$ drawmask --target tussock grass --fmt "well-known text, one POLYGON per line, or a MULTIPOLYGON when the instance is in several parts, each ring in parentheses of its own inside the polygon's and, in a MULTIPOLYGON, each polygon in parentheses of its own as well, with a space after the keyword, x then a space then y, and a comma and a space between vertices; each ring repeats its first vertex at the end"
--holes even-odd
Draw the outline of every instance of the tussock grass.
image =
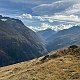
POLYGON ((0 80, 80 80, 80 47, 76 47, 78 48, 66 48, 60 49, 56 51, 52 52, 45 57, 46 56, 40 57, 40 58, 29 61, 16 64, 5 67, 1 67, 0 70, 0 80))

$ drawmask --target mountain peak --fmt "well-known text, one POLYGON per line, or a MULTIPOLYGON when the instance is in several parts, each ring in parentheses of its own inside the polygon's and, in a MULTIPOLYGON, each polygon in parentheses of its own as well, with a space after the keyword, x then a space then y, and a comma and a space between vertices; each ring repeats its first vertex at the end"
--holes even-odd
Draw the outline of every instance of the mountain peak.
POLYGON ((40 31, 37 32, 37 35, 38 33, 41 37, 42 35, 42 38, 46 39, 55 33, 57 32, 51 29, 52 28, 47 28, 47 29, 40 31))

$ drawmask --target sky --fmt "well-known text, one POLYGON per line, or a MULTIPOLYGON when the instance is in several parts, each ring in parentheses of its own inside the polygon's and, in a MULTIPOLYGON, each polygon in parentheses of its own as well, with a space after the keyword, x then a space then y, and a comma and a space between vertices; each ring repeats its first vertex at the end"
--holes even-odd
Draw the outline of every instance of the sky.
POLYGON ((48 28, 50 28, 56 31, 66 29, 71 27, 75 25, 80 25, 80 0, 0 0, 0 15, 7 16, 20 19, 21 20, 22 20, 25 25, 31 29, 35 31, 44 30, 48 28))

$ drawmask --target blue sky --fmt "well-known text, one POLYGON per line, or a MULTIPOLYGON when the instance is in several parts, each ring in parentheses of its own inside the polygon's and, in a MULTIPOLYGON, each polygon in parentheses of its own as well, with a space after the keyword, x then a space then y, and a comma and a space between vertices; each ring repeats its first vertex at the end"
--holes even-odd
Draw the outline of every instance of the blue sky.
POLYGON ((51 28, 55 30, 60 30, 72 27, 74 25, 80 25, 80 0, 0 0, 0 14, 4 16, 8 16, 21 19, 27 27, 28 27, 35 31, 38 30, 43 30, 49 28, 51 28))

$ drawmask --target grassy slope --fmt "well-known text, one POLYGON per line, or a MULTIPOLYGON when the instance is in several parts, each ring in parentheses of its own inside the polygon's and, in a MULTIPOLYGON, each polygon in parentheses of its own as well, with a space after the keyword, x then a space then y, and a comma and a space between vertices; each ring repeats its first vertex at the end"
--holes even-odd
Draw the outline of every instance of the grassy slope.
POLYGON ((5 67, 1 67, 0 70, 0 80, 80 80, 80 49, 79 47, 75 49, 69 49, 67 48, 58 50, 54 52, 51 52, 47 58, 41 57, 40 58, 29 61, 16 64, 5 67))

